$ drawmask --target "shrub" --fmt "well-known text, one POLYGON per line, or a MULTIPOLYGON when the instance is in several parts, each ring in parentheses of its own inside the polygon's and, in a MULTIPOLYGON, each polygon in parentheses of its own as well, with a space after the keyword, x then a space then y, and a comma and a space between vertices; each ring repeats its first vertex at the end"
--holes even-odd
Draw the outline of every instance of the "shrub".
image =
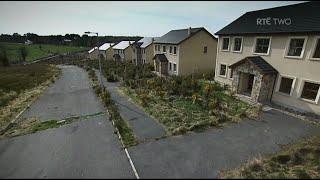
POLYGON ((290 162, 291 156, 288 154, 280 154, 272 158, 272 160, 281 164, 286 164, 289 160, 290 162))

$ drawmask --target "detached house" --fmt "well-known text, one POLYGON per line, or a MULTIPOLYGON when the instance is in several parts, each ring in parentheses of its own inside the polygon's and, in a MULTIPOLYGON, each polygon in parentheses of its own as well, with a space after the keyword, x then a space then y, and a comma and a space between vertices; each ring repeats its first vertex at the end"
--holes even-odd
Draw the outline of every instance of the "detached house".
POLYGON ((297 110, 304 111, 308 111, 320 114, 320 106, 319 102, 320 92, 320 11, 320 3, 316 2, 309 2, 297 4, 249 12, 243 15, 216 33, 219 37, 218 50, 216 63, 215 80, 221 83, 230 85, 233 91, 241 96, 246 97, 255 102, 273 102, 297 110))
POLYGON ((104 43, 103 45, 99 47, 100 55, 101 55, 103 59, 108 60, 112 60, 113 56, 113 51, 112 46, 115 44, 113 43, 104 43))
POLYGON ((113 51, 113 58, 114 60, 127 61, 132 61, 134 54, 133 56, 133 51, 132 44, 136 41, 121 41, 121 42, 112 47, 113 51))
POLYGON ((91 49, 88 51, 88 58, 92 60, 99 58, 98 57, 98 52, 99 54, 98 49, 99 48, 95 47, 91 49))
POLYGON ((206 72, 213 71, 215 67, 215 63, 217 46, 217 39, 203 27, 198 28, 191 28, 175 30, 171 31, 159 38, 154 41, 154 54, 155 54, 153 58, 154 62, 155 70, 159 75, 186 75, 206 72))
POLYGON ((137 65, 141 64, 152 63, 153 63, 152 57, 153 59, 154 55, 154 46, 153 42, 159 38, 155 37, 145 37, 140 40, 134 43, 133 50, 134 55, 133 59, 133 63, 137 65))

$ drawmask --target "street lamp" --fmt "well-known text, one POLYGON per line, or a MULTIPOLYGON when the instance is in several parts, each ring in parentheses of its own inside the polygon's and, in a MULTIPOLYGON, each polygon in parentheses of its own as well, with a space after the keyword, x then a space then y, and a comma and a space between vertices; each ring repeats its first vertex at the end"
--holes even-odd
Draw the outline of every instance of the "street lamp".
POLYGON ((101 61, 101 57, 99 48, 98 39, 98 32, 92 32, 88 31, 84 33, 87 34, 96 34, 97 36, 97 47, 98 53, 99 67, 99 71, 100 79, 99 77, 100 81, 99 81, 100 83, 100 87, 102 90, 103 91, 104 91, 104 87, 102 81, 102 74, 101 61))

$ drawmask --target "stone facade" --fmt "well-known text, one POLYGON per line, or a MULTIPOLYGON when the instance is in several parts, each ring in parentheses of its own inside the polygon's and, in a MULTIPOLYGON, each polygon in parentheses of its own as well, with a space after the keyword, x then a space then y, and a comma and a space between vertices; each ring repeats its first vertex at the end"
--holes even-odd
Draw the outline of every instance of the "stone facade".
POLYGON ((254 75, 253 85, 250 97, 251 95, 251 100, 255 102, 263 102, 270 101, 272 95, 272 91, 276 77, 276 75, 274 74, 262 74, 255 66, 248 62, 244 62, 246 63, 243 63, 238 66, 234 67, 233 72, 232 91, 239 93, 239 83, 241 83, 241 73, 245 73, 249 74, 254 75))

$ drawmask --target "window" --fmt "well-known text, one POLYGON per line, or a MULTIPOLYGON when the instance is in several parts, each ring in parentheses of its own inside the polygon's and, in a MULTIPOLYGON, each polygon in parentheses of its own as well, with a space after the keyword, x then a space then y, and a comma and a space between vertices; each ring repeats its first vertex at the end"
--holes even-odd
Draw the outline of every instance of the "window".
POLYGON ((219 75, 222 76, 226 77, 226 70, 227 66, 224 64, 220 64, 220 68, 219 75))
POLYGON ((166 50, 166 46, 163 46, 163 51, 165 54, 166 50))
POLYGON ((207 46, 204 46, 204 49, 203 51, 206 55, 207 51, 207 46))
POLYGON ((155 45, 155 51, 157 51, 157 45, 155 45))
POLYGON ((255 46, 254 53, 258 54, 267 55, 269 54, 270 44, 271 38, 256 38, 255 42, 255 46))
POLYGON ((304 99, 314 101, 312 102, 317 102, 319 98, 319 90, 320 84, 315 83, 306 81, 304 81, 303 85, 303 89, 300 97, 304 99))
POLYGON ((172 71, 172 63, 170 61, 169 66, 169 71, 172 71))
POLYGON ((172 46, 170 46, 169 53, 172 53, 172 46))
POLYGON ((290 95, 291 96, 293 88, 294 88, 295 78, 286 77, 282 76, 280 76, 280 81, 278 87, 278 92, 280 92, 284 94, 290 95))
POLYGON ((159 44, 158 46, 158 52, 159 50, 159 53, 161 48, 159 44))
POLYGON ((287 45, 285 57, 289 57, 302 58, 306 42, 306 37, 290 37, 288 41, 289 43, 287 45))
POLYGON ((311 59, 316 60, 320 60, 320 37, 317 37, 315 40, 314 47, 313 45, 313 50, 311 59))
POLYGON ((175 54, 177 53, 177 48, 175 47, 174 46, 173 51, 174 49, 173 54, 175 54))
POLYGON ((232 40, 234 40, 233 43, 233 50, 232 48, 233 52, 241 52, 242 50, 242 39, 244 38, 240 37, 236 37, 232 40))
POLYGON ((135 54, 135 49, 133 47, 133 51, 135 54))
POLYGON ((173 71, 176 72, 177 68, 176 64, 173 63, 173 71))
POLYGON ((222 39, 222 51, 229 51, 229 45, 230 41, 229 43, 230 39, 229 37, 225 37, 223 38, 222 39))

